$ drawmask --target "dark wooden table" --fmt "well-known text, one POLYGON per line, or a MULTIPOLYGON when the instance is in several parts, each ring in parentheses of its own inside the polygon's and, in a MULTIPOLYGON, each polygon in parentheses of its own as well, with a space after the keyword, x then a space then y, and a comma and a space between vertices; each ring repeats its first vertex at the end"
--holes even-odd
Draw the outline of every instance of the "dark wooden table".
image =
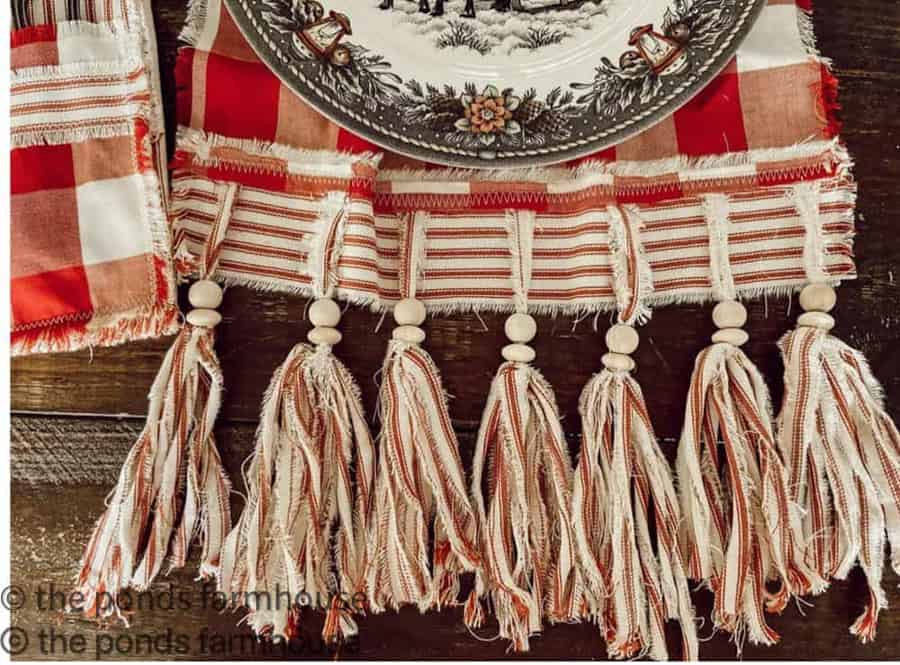
MULTIPOLYGON (((18 359, 12 362, 12 580, 26 592, 27 606, 14 613, 13 624, 27 631, 31 642, 21 657, 72 658, 111 646, 119 658, 243 658, 280 655, 247 638, 248 629, 235 627, 236 617, 204 602, 192 568, 161 579, 154 590, 193 594, 184 610, 158 607, 135 614, 130 630, 116 624, 100 625, 35 604, 38 588, 68 589, 87 536, 142 421, 148 389, 170 340, 164 339, 107 349, 18 359), (74 644, 48 638, 51 628, 61 635, 85 637, 84 654, 71 654, 74 644)), ((815 27, 822 53, 832 58, 841 81, 845 140, 855 158, 859 190, 857 256, 859 279, 840 288, 836 335, 865 352, 884 385, 891 414, 900 419, 900 79, 900 4, 894 0, 818 0, 815 27)), ((233 288, 226 295, 218 347, 228 385, 217 435, 228 471, 239 486, 241 463, 250 451, 261 397, 275 367, 306 331, 303 299, 233 288)), ((868 599, 864 579, 856 570, 846 582, 839 582, 810 606, 792 606, 771 621, 784 640, 774 648, 744 647, 745 659, 900 659, 900 594, 897 575, 887 572, 885 584, 892 609, 882 613, 877 642, 860 646, 847 629, 868 599)), ((660 308, 645 328, 636 358, 651 414, 667 455, 674 455, 693 358, 713 330, 708 307, 660 308)), ((429 349, 443 373, 465 461, 471 459, 475 431, 504 338, 501 316, 483 316, 487 331, 474 315, 429 319, 429 349)), ((476 640, 463 627, 460 610, 423 615, 407 610, 361 620, 361 640, 339 653, 346 658, 498 658, 507 656, 505 642, 476 640)), ((539 320, 537 364, 555 388, 567 432, 577 436, 577 399, 582 386, 600 365, 606 320, 594 331, 591 324, 558 317, 539 320)), ((378 316, 352 309, 342 322, 346 340, 337 351, 360 382, 366 407, 371 415, 377 390, 374 377, 381 364, 391 325, 377 332, 378 316)), ((797 316, 798 306, 782 297, 751 304, 748 352, 768 377, 776 400, 780 399, 781 365, 774 343, 797 316)), ((553 626, 532 642, 531 658, 603 658, 606 652, 597 629, 588 625, 553 626)), ((177 35, 185 14, 184 0, 161 0, 155 8, 168 117, 171 122, 174 91, 172 75, 177 35)), ((318 642, 319 619, 311 616, 302 629, 308 643, 288 658, 331 657, 318 642)), ((734 658, 736 649, 723 634, 702 643, 703 658, 734 658)), ((709 594, 695 593, 698 614, 709 616, 709 594)), ((700 635, 711 636, 708 620, 700 635)))

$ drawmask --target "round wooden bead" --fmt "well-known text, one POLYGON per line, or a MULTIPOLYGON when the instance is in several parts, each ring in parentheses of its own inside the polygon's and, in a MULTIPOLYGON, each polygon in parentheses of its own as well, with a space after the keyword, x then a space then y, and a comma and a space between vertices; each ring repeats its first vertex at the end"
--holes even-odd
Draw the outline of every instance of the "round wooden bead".
POLYGON ((188 323, 194 326, 212 328, 219 324, 222 320, 222 316, 216 310, 200 308, 191 310, 186 316, 188 323))
POLYGON ((307 334, 307 338, 309 342, 315 345, 326 345, 333 346, 339 343, 342 338, 342 334, 336 328, 324 326, 318 326, 311 329, 307 334))
POLYGON ((631 372, 635 367, 635 361, 628 355, 615 352, 610 352, 603 355, 601 360, 603 364, 607 369, 615 371, 622 371, 631 372))
POLYGON ((535 319, 526 313, 514 313, 506 319, 505 326, 505 333, 508 339, 515 343, 526 343, 534 339, 537 331, 537 325, 535 319))
POLYGON ((836 304, 836 292, 832 287, 824 283, 813 283, 804 287, 800 294, 799 299, 801 307, 806 311, 830 312, 836 304))
POLYGON ((220 286, 216 282, 209 280, 199 280, 191 285, 188 292, 188 299, 193 308, 198 308, 215 309, 221 304, 223 297, 223 292, 220 286))
POLYGON ((715 343, 725 343, 739 347, 746 343, 749 339, 749 334, 744 330, 740 328, 724 328, 715 332, 712 336, 712 341, 715 343))
POLYGON ((606 345, 610 352, 626 355, 630 355, 638 348, 639 342, 639 335, 634 327, 624 324, 616 324, 607 331, 605 339, 606 345))
POLYGON ((414 344, 420 344, 426 339, 426 333, 422 328, 411 325, 402 325, 395 328, 392 332, 393 339, 414 344))
POLYGON ((813 327, 822 329, 828 331, 834 327, 835 323, 835 319, 829 314, 825 312, 815 311, 810 311, 803 314, 798 317, 798 325, 802 327, 813 327))
POLYGON ((401 326, 418 326, 422 324, 426 317, 426 308, 422 302, 413 298, 409 298, 399 301, 395 306, 393 312, 394 318, 397 324, 401 326))
POLYGON ((339 305, 333 300, 329 298, 321 298, 314 301, 309 307, 308 316, 310 322, 317 327, 335 327, 339 322, 341 318, 341 310, 339 305))
POLYGON ((713 320, 716 326, 721 329, 730 328, 741 328, 746 323, 747 317, 747 310, 741 303, 733 300, 721 301, 715 306, 712 314, 713 320))
POLYGON ((536 356, 535 350, 526 344, 516 343, 503 346, 502 355, 505 360, 515 362, 530 363, 536 356))

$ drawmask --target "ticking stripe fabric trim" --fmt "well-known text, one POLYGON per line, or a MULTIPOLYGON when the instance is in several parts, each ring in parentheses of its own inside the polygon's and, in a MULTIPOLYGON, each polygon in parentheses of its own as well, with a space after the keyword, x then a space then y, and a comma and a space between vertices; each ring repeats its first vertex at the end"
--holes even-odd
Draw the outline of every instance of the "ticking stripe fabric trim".
POLYGON ((507 231, 508 210, 533 210, 535 222, 528 304, 535 311, 591 311, 611 309, 617 305, 609 207, 625 206, 639 221, 633 246, 638 248, 648 278, 641 280, 640 306, 713 300, 721 289, 721 267, 726 259, 735 294, 742 297, 801 288, 807 279, 808 221, 792 187, 799 181, 815 183, 822 268, 831 283, 855 277, 851 246, 855 192, 845 151, 830 141, 792 149, 794 160, 772 150, 739 159, 704 160, 702 172, 716 174, 697 192, 664 196, 672 182, 691 182, 672 160, 642 164, 643 175, 636 175, 637 165, 586 165, 571 173, 558 170, 479 173, 480 180, 455 179, 459 172, 444 173, 446 181, 426 172, 378 171, 375 158, 317 151, 312 160, 283 147, 199 135, 180 143, 173 180, 173 214, 178 254, 198 252, 218 211, 216 182, 240 182, 216 278, 266 289, 311 294, 307 245, 329 192, 346 193, 346 226, 336 269, 335 297, 386 309, 400 299, 399 230, 402 216, 427 211, 426 252, 416 296, 432 310, 511 309, 515 306, 511 283, 513 257, 507 231), (727 243, 712 237, 704 195, 723 195, 727 204, 727 243), (226 154, 207 147, 227 145, 226 154), (711 258, 711 239, 718 252, 711 258))

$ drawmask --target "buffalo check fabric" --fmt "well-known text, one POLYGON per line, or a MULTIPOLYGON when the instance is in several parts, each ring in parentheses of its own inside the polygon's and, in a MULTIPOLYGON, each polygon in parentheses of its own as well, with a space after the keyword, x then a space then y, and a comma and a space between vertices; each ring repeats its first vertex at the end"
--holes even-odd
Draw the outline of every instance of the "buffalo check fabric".
POLYGON ((93 14, 80 5, 86 16, 113 19, 101 22, 62 20, 57 23, 27 24, 31 20, 67 19, 78 7, 62 4, 68 12, 53 12, 53 3, 18 3, 23 27, 11 32, 11 263, 12 349, 15 354, 46 351, 71 351, 93 345, 107 345, 174 332, 178 326, 165 197, 161 155, 162 119, 140 20, 142 14, 134 7, 127 22, 113 4, 97 3, 104 10, 93 14))
MULTIPOLYGON (((805 2, 771 0, 731 64, 702 92, 672 116, 638 136, 591 157, 541 171, 492 173, 448 170, 390 153, 384 154, 371 193, 357 192, 357 206, 338 266, 338 294, 379 308, 398 301, 397 231, 403 215, 427 212, 429 243, 419 300, 441 310, 513 307, 508 282, 511 254, 503 232, 504 216, 510 208, 536 211, 535 270, 529 303, 546 311, 614 308, 612 244, 605 213, 609 204, 633 206, 643 218, 642 239, 654 280, 652 303, 709 300, 717 280, 701 196, 712 193, 728 194, 732 210, 728 250, 736 287, 743 295, 799 289, 808 280, 804 246, 809 232, 789 194, 793 183, 815 181, 823 223, 819 229, 830 282, 854 277, 852 243, 855 188, 847 155, 836 138, 835 83, 827 64, 815 51, 805 2)), ((178 132, 173 177, 173 213, 177 252, 197 251, 221 210, 214 194, 221 180, 239 183, 218 275, 231 282, 309 293, 304 277, 304 256, 296 244, 315 215, 313 202, 299 202, 277 169, 271 170, 258 147, 268 151, 332 151, 336 154, 377 152, 379 148, 328 121, 303 103, 257 58, 220 0, 193 3, 176 65, 178 132), (211 169, 206 145, 227 145, 257 165, 253 168, 211 169), (254 89, 256 104, 241 103, 242 90, 254 89)))
MULTIPOLYGON (((833 98, 835 82, 825 63, 815 53, 806 10, 812 9, 808 0, 771 0, 731 64, 698 95, 670 117, 637 136, 588 159, 639 161, 679 156, 695 157, 790 146, 807 140, 833 138, 838 127, 828 120, 827 108, 833 98)), ((334 124, 304 104, 261 62, 244 38, 221 0, 193 1, 188 23, 182 37, 190 44, 179 52, 176 68, 178 87, 178 121, 182 125, 234 138, 250 138, 302 148, 347 151, 374 151, 375 146, 334 124), (254 90, 254 104, 245 104, 244 90, 254 90)), ((422 164, 389 152, 381 164, 385 168, 422 164)))

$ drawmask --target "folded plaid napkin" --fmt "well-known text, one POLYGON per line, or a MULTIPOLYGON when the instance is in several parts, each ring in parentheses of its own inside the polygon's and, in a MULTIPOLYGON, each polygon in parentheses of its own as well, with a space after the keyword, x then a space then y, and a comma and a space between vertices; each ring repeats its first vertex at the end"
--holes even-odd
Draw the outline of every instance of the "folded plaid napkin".
POLYGON ((107 345, 175 332, 178 322, 165 196, 163 125, 152 34, 146 8, 141 4, 96 2, 68 3, 14 2, 15 27, 11 34, 11 259, 12 349, 15 354, 39 351, 70 351, 93 345, 107 345))

